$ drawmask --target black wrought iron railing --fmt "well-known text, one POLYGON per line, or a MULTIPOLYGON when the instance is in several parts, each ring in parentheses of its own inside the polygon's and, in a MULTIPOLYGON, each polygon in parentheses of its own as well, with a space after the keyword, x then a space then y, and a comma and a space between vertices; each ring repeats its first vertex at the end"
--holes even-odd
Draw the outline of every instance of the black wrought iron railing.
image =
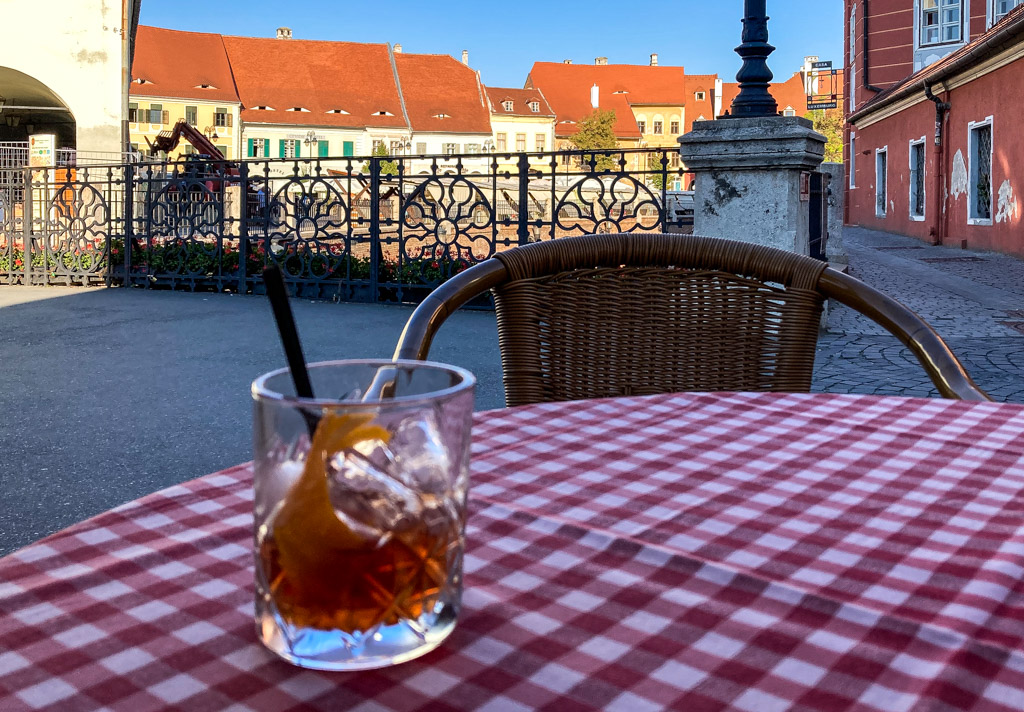
POLYGON ((296 295, 347 301, 415 302, 450 276, 515 245, 573 235, 606 232, 688 231, 693 219, 677 198, 685 177, 670 148, 587 152, 353 158, 259 159, 236 162, 199 161, 9 170, 0 181, 0 284, 99 284, 173 289, 260 292, 262 268, 272 260, 280 264, 296 295))

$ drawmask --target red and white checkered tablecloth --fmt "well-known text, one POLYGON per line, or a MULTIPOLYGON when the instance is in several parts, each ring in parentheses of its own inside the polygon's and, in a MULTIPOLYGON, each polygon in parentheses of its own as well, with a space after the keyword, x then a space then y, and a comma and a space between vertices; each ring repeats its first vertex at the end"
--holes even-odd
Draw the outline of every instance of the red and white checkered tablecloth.
POLYGON ((257 643, 252 620, 251 473, 248 464, 164 490, 91 519, 0 560, 0 710, 332 710, 710 710, 1024 710, 1024 406, 844 395, 682 394, 527 407, 477 414, 464 603, 457 630, 441 648, 416 661, 380 671, 326 674, 297 669, 277 659, 257 643))

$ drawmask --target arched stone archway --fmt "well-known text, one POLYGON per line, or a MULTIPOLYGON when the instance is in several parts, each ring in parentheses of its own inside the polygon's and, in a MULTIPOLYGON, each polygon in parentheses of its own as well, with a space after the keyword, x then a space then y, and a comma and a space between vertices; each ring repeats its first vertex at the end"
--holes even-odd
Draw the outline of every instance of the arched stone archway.
POLYGON ((76 122, 73 114, 64 101, 44 83, 25 73, 9 67, 0 66, 0 142, 25 142, 32 134, 54 134, 57 138, 57 146, 63 148, 75 148, 77 141, 76 122))

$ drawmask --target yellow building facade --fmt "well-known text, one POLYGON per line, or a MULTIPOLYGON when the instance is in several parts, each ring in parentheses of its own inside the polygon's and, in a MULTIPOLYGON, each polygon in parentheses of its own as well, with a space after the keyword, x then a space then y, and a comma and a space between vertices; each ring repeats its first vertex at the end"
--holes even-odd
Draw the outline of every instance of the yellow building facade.
MULTIPOLYGON (((132 96, 129 105, 129 129, 132 148, 148 154, 149 146, 147 139, 152 142, 161 132, 171 130, 178 121, 183 119, 210 139, 227 158, 233 160, 243 156, 241 148, 240 103, 210 102, 191 99, 132 96)), ((172 160, 179 159, 195 151, 194 147, 183 138, 176 149, 166 156, 172 160)))

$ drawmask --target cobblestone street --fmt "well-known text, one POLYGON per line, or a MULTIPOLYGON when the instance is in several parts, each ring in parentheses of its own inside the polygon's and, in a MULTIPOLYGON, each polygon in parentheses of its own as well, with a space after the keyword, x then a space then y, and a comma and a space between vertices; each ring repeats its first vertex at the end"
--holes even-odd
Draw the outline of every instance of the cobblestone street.
MULTIPOLYGON (((907 305, 931 324, 946 341, 978 385, 997 400, 1024 402, 1024 261, 998 254, 930 246, 911 238, 847 226, 842 237, 850 260, 850 273, 907 305)), ((814 384, 815 390, 914 396, 937 396, 937 392, 912 354, 881 327, 839 304, 829 313, 828 332, 820 337, 814 384)))

